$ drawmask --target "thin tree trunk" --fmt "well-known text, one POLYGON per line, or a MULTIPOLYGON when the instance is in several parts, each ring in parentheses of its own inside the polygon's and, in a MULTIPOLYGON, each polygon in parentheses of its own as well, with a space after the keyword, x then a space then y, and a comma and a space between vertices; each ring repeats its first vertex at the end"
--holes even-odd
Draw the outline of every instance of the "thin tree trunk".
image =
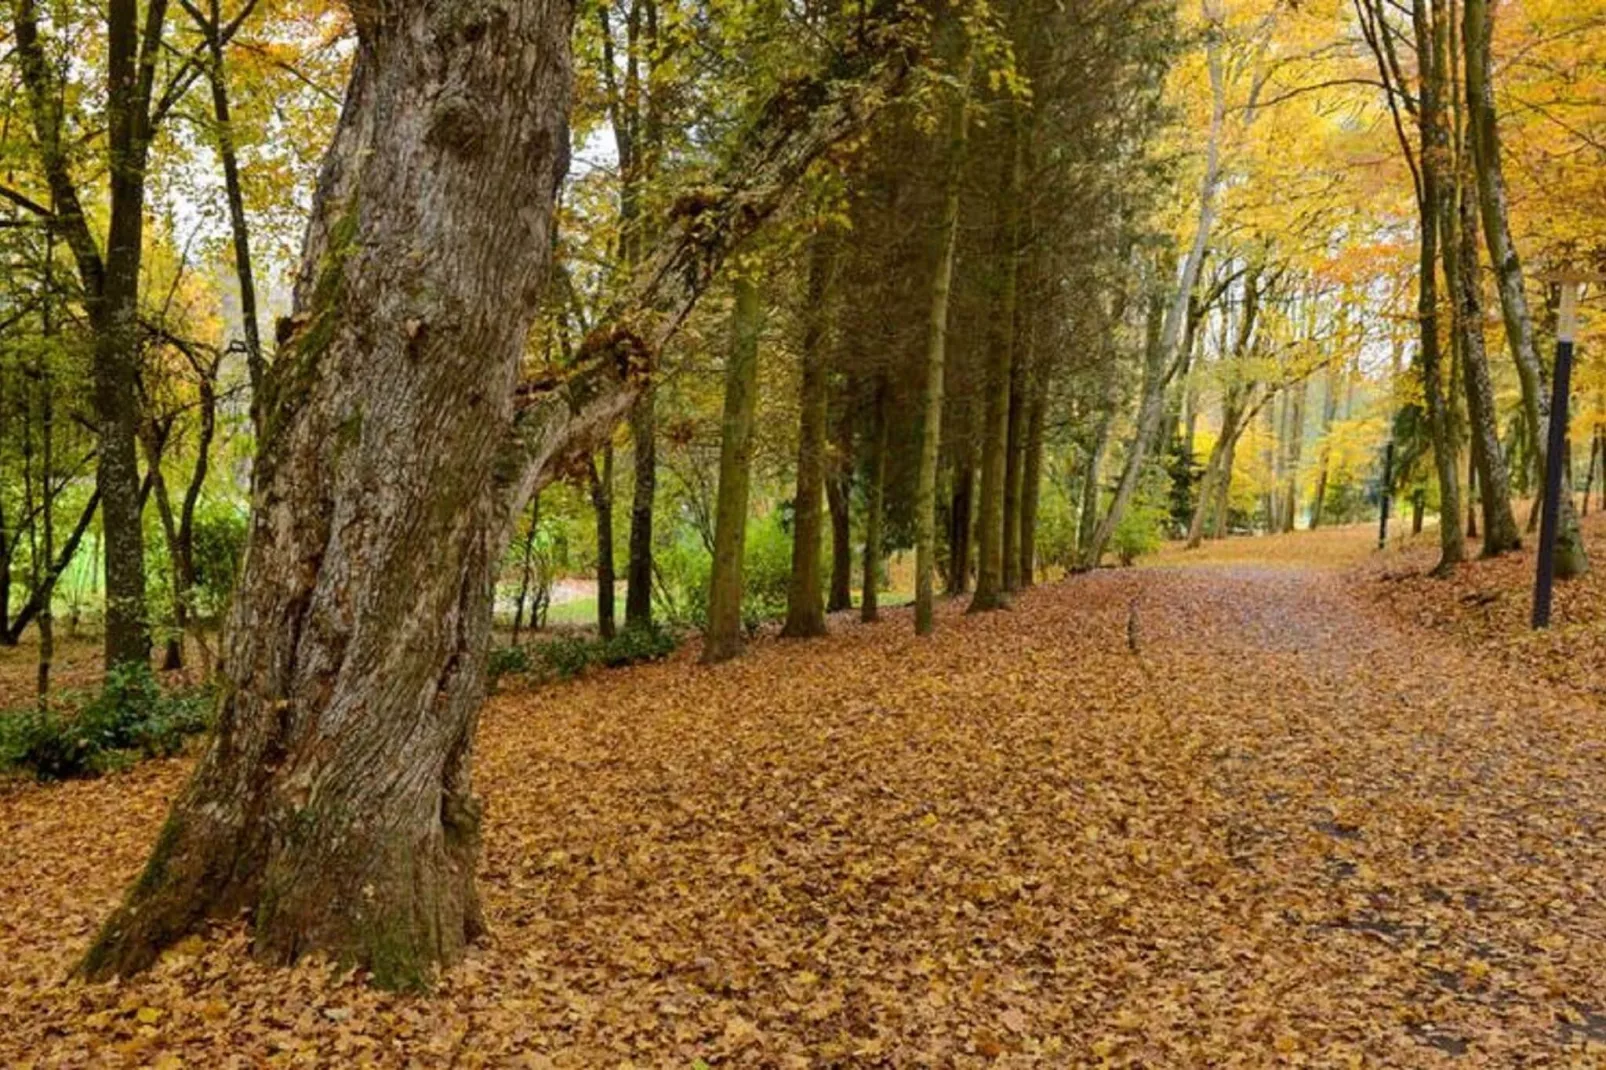
POLYGON ((976 587, 967 612, 984 612, 1004 608, 1008 603, 1006 574, 1014 568, 1005 564, 1010 548, 1006 530, 1011 496, 1008 491, 1012 412, 1016 301, 1018 290, 1018 263, 1017 250, 1020 191, 1023 169, 1018 122, 1011 122, 1011 150, 1002 233, 1004 252, 994 337, 989 338, 978 519, 978 563, 976 587))
POLYGON ((968 130, 969 95, 973 61, 968 49, 961 66, 961 88, 951 105, 947 131, 945 191, 939 232, 940 244, 931 288, 922 411, 923 421, 915 493, 916 588, 914 629, 917 635, 930 635, 934 626, 934 595, 936 560, 936 501, 949 309, 961 211, 962 180, 968 130))
POLYGON ((702 660, 709 664, 728 660, 740 654, 743 644, 743 561, 750 480, 752 444, 757 397, 758 347, 762 313, 756 282, 745 276, 736 279, 731 341, 725 375, 725 394, 713 561, 702 660))
POLYGON ((1023 127, 1026 120, 1017 115, 1012 122, 1013 153, 1004 221, 1005 261, 999 313, 1000 326, 1007 335, 1007 371, 1004 388, 1005 414, 1003 444, 1003 472, 1000 539, 1000 593, 1005 596, 1020 587, 1019 568, 1020 538, 1020 508, 1024 470, 1028 396, 1029 349, 1023 342, 1020 301, 1022 204, 1028 133, 1023 127))
MULTIPOLYGON (((512 628, 511 646, 518 646, 533 577, 534 551, 538 531, 540 495, 536 494, 530 499, 528 527, 522 550, 520 585, 512 628)), ((538 625, 532 609, 530 621, 532 630, 538 625)))
MULTIPOLYGON (((251 394, 250 411, 254 433, 260 435, 262 431, 261 395, 265 373, 265 358, 260 335, 256 289, 236 143, 233 131, 225 61, 224 25, 218 0, 210 0, 209 19, 202 22, 202 29, 212 60, 206 72, 212 91, 217 146, 222 167, 241 308, 241 316, 251 394)), ((242 20, 256 4, 256 0, 247 0, 245 11, 238 18, 242 20)))
POLYGON ((1325 382, 1321 429, 1322 443, 1317 478, 1310 509, 1310 528, 1315 531, 1320 526, 1324 510, 1330 470, 1332 449, 1331 435, 1338 408, 1338 397, 1337 384, 1340 372, 1330 371, 1325 382))
POLYGON ((961 596, 970 590, 973 521, 976 474, 967 446, 956 445, 953 467, 948 532, 948 567, 945 591, 949 596, 961 596))
MULTIPOLYGON (((1215 4, 1206 3, 1206 17, 1213 24, 1206 43, 1206 59, 1212 90, 1212 110, 1193 241, 1185 258, 1178 287, 1156 339, 1151 337, 1146 362, 1144 394, 1136 427, 1110 509, 1096 528, 1082 551, 1079 568, 1097 568, 1108 543, 1134 497, 1164 414, 1166 389, 1172 368, 1168 368, 1178 348, 1214 226, 1221 173, 1220 162, 1227 110, 1225 60, 1223 53, 1223 14, 1215 4)), ((1151 300, 1159 301, 1158 291, 1151 300)))
POLYGON ((1297 510, 1300 497, 1299 490, 1299 470, 1302 461, 1307 381, 1302 380, 1287 392, 1288 404, 1284 436, 1285 448, 1282 532, 1293 532, 1297 525, 1297 510))
POLYGON ((1166 387, 1166 353, 1163 330, 1163 304, 1161 295, 1151 294, 1147 320, 1144 369, 1137 420, 1119 482, 1109 508, 1091 536, 1081 556, 1078 568, 1086 570, 1098 567, 1105 548, 1136 494, 1148 456, 1148 450, 1164 418, 1166 387))
POLYGON ((883 374, 877 381, 875 405, 875 430, 870 458, 866 508, 866 536, 863 554, 861 620, 867 623, 878 620, 878 601, 883 553, 883 523, 890 415, 891 385, 883 374))
MULTIPOLYGON (((1543 364, 1539 357, 1524 285, 1522 264, 1510 231, 1507 188, 1504 177, 1498 116, 1494 98, 1491 44, 1493 26, 1489 0, 1463 0, 1466 95, 1478 199, 1484 237, 1497 281, 1505 333, 1518 373, 1524 411, 1534 434, 1539 471, 1545 471, 1546 429, 1550 415, 1550 392, 1543 364)), ((1590 566, 1570 499, 1559 503, 1555 568, 1557 577, 1566 578, 1586 573, 1590 566)))
POLYGON ((615 618, 615 575, 613 515, 614 453, 612 442, 603 447, 603 462, 600 474, 594 460, 589 462, 589 478, 592 501, 596 522, 597 554, 596 573, 598 634, 604 639, 612 639, 616 633, 615 618))
MULTIPOLYGON (((1442 357, 1438 324, 1438 245, 1440 200, 1443 195, 1441 163, 1449 154, 1442 107, 1446 45, 1442 18, 1430 18, 1428 0, 1414 0, 1414 24, 1418 55, 1432 58, 1422 78, 1418 116, 1421 151, 1419 293, 1420 367, 1440 492, 1440 534, 1441 558, 1434 571, 1441 574, 1465 560, 1465 543, 1462 529, 1454 428, 1441 378, 1442 357)), ((1445 0, 1431 0, 1435 16, 1441 11, 1445 0)))
POLYGON ((851 406, 844 396, 841 412, 836 420, 829 453, 825 491, 830 516, 832 539, 832 569, 826 608, 829 613, 852 608, 852 574, 851 505, 853 469, 853 427, 851 417, 851 406))
POLYGON ((794 509, 794 531, 787 615, 782 631, 783 636, 801 638, 825 635, 826 631, 820 572, 822 520, 827 444, 828 370, 826 364, 826 306, 830 277, 834 269, 834 235, 821 231, 812 236, 805 323, 801 357, 800 418, 794 509))
POLYGON ((653 534, 656 486, 656 434, 655 389, 649 384, 632 410, 630 425, 634 456, 633 467, 634 477, 627 571, 626 627, 648 627, 652 621, 653 559, 653 534))
POLYGON ((1455 308, 1453 322, 1458 334, 1471 436, 1471 460, 1476 472, 1483 517, 1483 557, 1490 557, 1521 548, 1521 538, 1510 502, 1510 478, 1499 439, 1498 412, 1484 343, 1482 295, 1478 249, 1478 218, 1471 189, 1462 189, 1448 196, 1457 203, 1446 207, 1447 220, 1453 207, 1455 226, 1446 229, 1445 270, 1455 308))
POLYGON ((1021 589, 1035 586, 1037 567, 1036 535, 1042 484, 1047 400, 1043 369, 1034 369, 1026 436, 1020 505, 1020 557, 1018 580, 1021 589))

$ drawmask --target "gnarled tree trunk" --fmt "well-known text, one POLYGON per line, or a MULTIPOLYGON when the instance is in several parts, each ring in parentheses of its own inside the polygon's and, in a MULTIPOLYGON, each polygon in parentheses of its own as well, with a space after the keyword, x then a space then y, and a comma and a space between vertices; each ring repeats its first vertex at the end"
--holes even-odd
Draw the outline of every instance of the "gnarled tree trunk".
POLYGON ((621 300, 568 367, 514 389, 549 265, 552 205, 567 160, 570 5, 547 0, 453 5, 398 0, 354 7, 359 45, 345 108, 323 171, 281 353, 268 375, 251 532, 224 645, 219 726, 138 879, 82 963, 90 978, 138 970, 206 918, 250 912, 258 955, 282 963, 314 950, 367 967, 382 986, 424 985, 434 965, 452 961, 483 926, 473 880, 480 821, 469 778, 470 747, 484 688, 494 569, 522 507, 568 458, 598 447, 636 400, 644 372, 735 246, 759 226, 824 149, 861 128, 902 78, 902 64, 872 55, 855 82, 792 84, 759 118, 712 195, 669 227, 621 300))

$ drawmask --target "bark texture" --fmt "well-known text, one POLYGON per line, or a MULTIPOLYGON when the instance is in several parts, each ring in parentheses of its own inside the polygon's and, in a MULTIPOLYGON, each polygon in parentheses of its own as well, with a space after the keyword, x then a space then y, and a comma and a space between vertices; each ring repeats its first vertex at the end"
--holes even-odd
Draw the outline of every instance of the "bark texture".
POLYGON ((826 470, 828 381, 826 361, 827 318, 825 312, 830 275, 833 269, 833 235, 821 232, 812 238, 802 355, 799 438, 794 505, 794 530, 787 616, 781 633, 788 637, 813 637, 826 634, 820 567, 823 518, 822 494, 826 470))
POLYGON ((702 659, 704 663, 716 663, 738 656, 743 646, 742 616, 743 562, 751 468, 752 443, 757 396, 758 344, 762 313, 756 284, 748 277, 737 279, 729 352, 727 357, 714 549, 702 659))
POLYGON ((815 158, 871 118, 903 79, 902 54, 845 54, 847 69, 790 83, 760 116, 696 207, 677 212, 623 295, 567 365, 518 383, 527 337, 546 283, 555 192, 567 162, 571 6, 554 0, 444 4, 397 0, 353 8, 359 42, 346 104, 322 173, 280 356, 267 376, 250 537, 224 644, 218 728, 168 819, 145 870, 95 941, 81 968, 91 978, 136 971, 207 918, 249 913, 260 957, 286 963, 314 949, 363 966, 385 987, 422 986, 436 964, 452 962, 484 926, 473 882, 480 814, 469 780, 469 752, 485 684, 493 570, 527 501, 563 466, 599 447, 636 401, 646 370, 733 249, 764 222, 815 158))
MULTIPOLYGON (((1522 263, 1510 231, 1508 196, 1504 176, 1498 116, 1494 98, 1491 44, 1493 26, 1489 0, 1463 0, 1466 99, 1477 196, 1484 237, 1496 279, 1506 337, 1518 372, 1524 412, 1538 453, 1538 471, 1545 471, 1546 433, 1550 415, 1550 391, 1544 366, 1539 358, 1524 283, 1522 263)), ((1590 566, 1571 499, 1565 497, 1559 504, 1555 565, 1557 578, 1568 578, 1586 573, 1590 566)))

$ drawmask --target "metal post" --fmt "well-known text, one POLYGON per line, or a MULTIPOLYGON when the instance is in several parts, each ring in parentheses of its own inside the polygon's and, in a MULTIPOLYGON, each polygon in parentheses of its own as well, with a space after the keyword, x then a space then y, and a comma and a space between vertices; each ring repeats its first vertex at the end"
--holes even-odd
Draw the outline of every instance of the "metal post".
POLYGON ((1561 282, 1561 297, 1551 405, 1537 569, 1531 626, 1535 629, 1548 628, 1550 624, 1560 497, 1563 492, 1563 473, 1569 410, 1571 368, 1576 330, 1579 283, 1570 280, 1561 282))
POLYGON ((1392 474, 1395 451, 1395 443, 1391 440, 1386 447, 1380 505, 1380 521, 1378 543, 1379 552, 1386 548, 1386 544, 1390 514, 1392 483, 1392 474))

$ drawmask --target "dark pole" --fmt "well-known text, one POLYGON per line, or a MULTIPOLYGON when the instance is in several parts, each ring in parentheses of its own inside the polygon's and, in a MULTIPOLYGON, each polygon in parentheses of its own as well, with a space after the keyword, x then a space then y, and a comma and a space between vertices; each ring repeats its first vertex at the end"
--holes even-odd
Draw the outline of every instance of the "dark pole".
POLYGON ((1554 560, 1567 433, 1571 368, 1574 351, 1577 293, 1577 283, 1563 281, 1549 428, 1537 569, 1531 626, 1535 629, 1548 628, 1550 624, 1554 575, 1554 560))
POLYGON ((1381 492, 1381 502, 1378 547, 1380 551, 1386 548, 1386 544, 1390 512, 1393 468, 1395 445, 1391 440, 1386 446, 1383 478, 1381 492))

